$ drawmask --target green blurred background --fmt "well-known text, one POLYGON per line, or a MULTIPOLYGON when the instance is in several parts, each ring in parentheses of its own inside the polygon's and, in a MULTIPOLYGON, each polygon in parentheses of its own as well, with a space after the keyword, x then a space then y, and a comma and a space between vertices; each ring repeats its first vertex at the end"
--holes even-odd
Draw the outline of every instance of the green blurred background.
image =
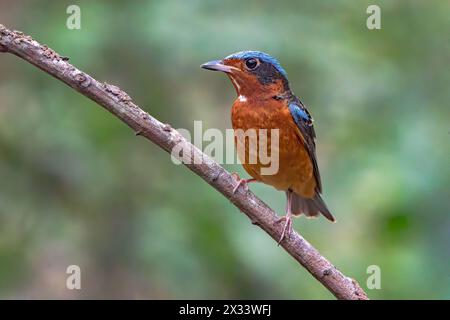
MULTIPOLYGON (((450 79, 450 2, 444 1, 310 1, 261 1, 0 1, 0 23, 28 34, 70 58, 71 63, 100 80, 119 85, 147 112, 176 128, 192 129, 194 120, 202 120, 204 128, 230 129, 229 113, 235 94, 230 81, 223 75, 200 70, 199 64, 245 49, 263 50, 278 58, 287 71, 293 89, 314 115, 318 140, 318 155, 324 188, 324 197, 339 221, 332 225, 322 218, 316 220, 296 219, 294 227, 346 274, 358 280, 366 290, 367 266, 379 265, 382 277, 380 290, 367 290, 371 298, 401 299, 450 298, 450 165, 449 161, 450 79), (368 30, 366 7, 371 3, 381 6, 382 30, 368 30), (81 9, 81 30, 66 29, 66 7, 77 3, 81 9)), ((142 138, 136 138, 129 128, 86 98, 13 55, 0 54, 0 298, 219 298, 330 299, 332 295, 222 196, 184 167, 174 165, 167 154, 142 138), (66 290, 66 267, 73 264, 82 267, 82 290, 66 290)), ((250 188, 281 214, 284 209, 285 195, 267 186, 255 185, 250 188)), ((239 164, 225 167, 246 176, 239 164)))

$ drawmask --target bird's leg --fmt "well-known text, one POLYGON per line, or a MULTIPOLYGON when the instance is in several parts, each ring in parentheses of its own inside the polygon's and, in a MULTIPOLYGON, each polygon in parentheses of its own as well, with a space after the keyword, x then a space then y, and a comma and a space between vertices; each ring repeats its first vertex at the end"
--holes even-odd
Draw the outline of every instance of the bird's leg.
POLYGON ((289 238, 292 232, 292 214, 291 209, 292 195, 292 191, 288 190, 290 191, 287 191, 287 200, 286 211, 286 215, 278 219, 275 223, 279 223, 280 222, 285 221, 285 226, 284 226, 282 234, 278 242, 278 246, 287 234, 289 238))
POLYGON ((257 182, 257 180, 253 178, 249 179, 241 179, 237 173, 232 173, 232 176, 238 181, 237 185, 233 188, 233 194, 235 194, 238 189, 241 185, 243 186, 245 191, 249 190, 248 189, 248 184, 253 182, 257 182))

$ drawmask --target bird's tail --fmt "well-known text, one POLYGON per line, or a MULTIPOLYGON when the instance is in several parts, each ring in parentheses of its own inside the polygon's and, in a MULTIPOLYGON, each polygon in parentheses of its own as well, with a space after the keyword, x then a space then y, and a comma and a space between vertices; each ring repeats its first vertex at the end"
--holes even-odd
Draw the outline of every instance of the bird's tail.
POLYGON ((318 192, 314 198, 304 198, 294 193, 293 192, 291 202, 291 212, 295 215, 300 215, 303 213, 307 217, 316 217, 320 213, 324 216, 329 220, 333 222, 335 221, 335 219, 329 210, 318 192))

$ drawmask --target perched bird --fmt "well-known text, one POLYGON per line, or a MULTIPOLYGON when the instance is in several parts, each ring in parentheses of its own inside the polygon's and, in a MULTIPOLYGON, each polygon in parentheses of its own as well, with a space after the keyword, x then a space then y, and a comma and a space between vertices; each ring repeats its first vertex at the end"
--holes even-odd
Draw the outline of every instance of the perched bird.
MULTIPOLYGON (((240 179, 235 188, 234 192, 241 186, 247 187, 248 182, 262 182, 272 186, 279 190, 286 191, 287 197, 286 215, 277 221, 285 221, 284 229, 279 243, 292 232, 292 215, 299 215, 303 214, 308 217, 315 217, 320 213, 331 221, 335 220, 321 197, 322 188, 320 176, 316 158, 315 135, 312 118, 305 106, 294 94, 290 88, 286 73, 277 60, 266 53, 255 51, 242 51, 228 56, 221 60, 211 61, 201 65, 203 69, 225 72, 234 86, 238 96, 232 106, 231 116, 232 124, 234 130, 240 129, 245 131, 251 129, 258 131, 262 129, 279 129, 279 139, 278 150, 270 150, 278 153, 278 171, 270 175, 261 175, 261 169, 264 165, 259 161, 250 164, 240 157, 242 164, 252 179, 240 179)), ((246 153, 256 152, 254 150, 246 150, 246 153)), ((246 149, 249 144, 244 143, 246 149)))

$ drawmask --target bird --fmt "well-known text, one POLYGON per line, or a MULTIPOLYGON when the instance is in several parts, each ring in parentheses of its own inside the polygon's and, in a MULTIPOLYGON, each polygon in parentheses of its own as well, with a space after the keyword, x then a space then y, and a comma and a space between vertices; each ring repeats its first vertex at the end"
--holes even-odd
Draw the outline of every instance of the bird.
MULTIPOLYGON (((285 222, 278 244, 291 235, 292 231, 292 217, 303 214, 307 217, 316 217, 321 214, 330 221, 335 222, 334 217, 321 197, 322 189, 321 179, 316 154, 316 137, 312 117, 305 105, 293 92, 290 87, 286 72, 277 60, 268 54, 260 51, 242 51, 231 54, 220 60, 215 60, 202 64, 201 68, 225 73, 230 79, 237 93, 237 97, 231 107, 231 120, 234 131, 239 130, 254 130, 258 132, 264 130, 278 129, 278 148, 270 151, 278 153, 278 170, 273 174, 267 175, 261 174, 261 169, 265 166, 259 158, 251 164, 246 160, 245 155, 259 150, 248 150, 250 143, 244 143, 246 153, 242 156, 238 151, 239 158, 244 168, 251 178, 243 180, 237 175, 237 183, 233 190, 233 195, 241 186, 248 191, 248 184, 252 182, 262 182, 286 193, 287 198, 286 211, 284 216, 276 220, 276 223, 285 222)), ((266 143, 270 145, 271 136, 268 135, 266 143)), ((235 134, 235 144, 237 139, 235 134)))

